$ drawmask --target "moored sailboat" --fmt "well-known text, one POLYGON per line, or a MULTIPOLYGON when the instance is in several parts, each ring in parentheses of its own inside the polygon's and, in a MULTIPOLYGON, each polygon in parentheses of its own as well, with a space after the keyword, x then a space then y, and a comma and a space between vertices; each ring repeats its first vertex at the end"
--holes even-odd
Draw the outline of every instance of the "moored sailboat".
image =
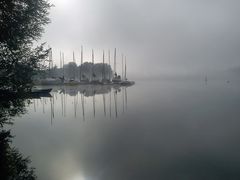
POLYGON ((121 82, 121 76, 117 74, 116 67, 116 49, 115 47, 114 54, 114 76, 112 80, 112 83, 115 84, 120 84, 121 82))
POLYGON ((135 84, 135 82, 133 81, 129 81, 127 78, 127 70, 126 59, 126 55, 125 58, 125 66, 124 79, 122 80, 120 84, 123 86, 130 86, 135 84))

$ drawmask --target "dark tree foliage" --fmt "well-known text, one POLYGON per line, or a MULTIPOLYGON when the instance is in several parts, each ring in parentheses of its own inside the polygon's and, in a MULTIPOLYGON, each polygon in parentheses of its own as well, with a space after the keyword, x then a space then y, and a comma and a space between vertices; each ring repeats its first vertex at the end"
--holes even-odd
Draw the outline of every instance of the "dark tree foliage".
POLYGON ((1 130, 0 133, 0 179, 5 180, 32 180, 36 179, 36 175, 34 173, 34 169, 30 167, 29 166, 30 161, 28 158, 24 158, 20 152, 16 149, 10 146, 12 136, 9 131, 1 130))
POLYGON ((29 158, 25 158, 16 148, 12 147, 11 142, 13 137, 11 134, 10 130, 5 130, 4 125, 8 124, 12 124, 12 118, 16 116, 19 116, 25 113, 26 113, 26 111, 25 107, 26 103, 30 103, 26 99, 22 98, 10 97, 4 97, 0 95, 0 179, 3 180, 32 180, 36 179, 36 176, 33 168, 29 166, 30 160, 29 158))
POLYGON ((51 21, 48 17, 51 4, 46 0, 1 0, 0 3, 0 90, 5 90, 15 92, 25 90, 30 87, 32 82, 31 78, 35 71, 39 69, 42 61, 47 57, 49 50, 44 49, 44 44, 33 48, 34 43, 36 43, 40 38, 44 30, 43 27, 51 21))
MULTIPOLYGON (((0 128, 1 128, 6 124, 12 124, 12 118, 16 116, 19 116, 26 113, 25 105, 26 103, 30 103, 30 101, 23 98, 16 97, 12 97, 0 95, 0 128)), ((18 95, 19 97, 19 94, 18 95)))

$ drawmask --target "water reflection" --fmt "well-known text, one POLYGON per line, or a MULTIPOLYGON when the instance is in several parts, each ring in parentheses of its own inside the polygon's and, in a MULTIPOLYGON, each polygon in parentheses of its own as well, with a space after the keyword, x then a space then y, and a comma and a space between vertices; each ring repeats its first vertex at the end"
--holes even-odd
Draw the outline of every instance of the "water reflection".
MULTIPOLYGON (((0 179, 35 179, 36 177, 34 170, 30 165, 30 158, 26 158, 21 154, 19 150, 12 146, 11 142, 13 138, 11 131, 12 126, 7 127, 9 130, 6 129, 6 125, 13 124, 13 118, 29 113, 42 113, 44 121, 47 116, 49 118, 51 126, 54 124, 54 120, 59 118, 59 114, 64 119, 69 119, 69 112, 76 119, 82 119, 82 121, 88 120, 89 116, 86 117, 90 111, 95 119, 97 110, 101 110, 103 112, 96 115, 112 118, 112 105, 114 104, 116 118, 118 115, 117 103, 121 103, 117 101, 117 96, 122 95, 123 114, 127 103, 127 87, 111 86, 81 86, 73 87, 65 86, 61 87, 57 86, 53 87, 53 91, 51 94, 47 93, 39 94, 32 94, 24 98, 14 97, 9 99, 2 97, 0 103, 0 175, 0 179), (114 95, 114 99, 112 99, 112 94, 114 95), (88 105, 92 102, 92 106, 88 105)), ((27 131, 21 133, 27 133, 28 129, 27 131)))
POLYGON ((209 81, 207 87, 201 79, 201 82, 192 81, 176 82, 139 82, 131 88, 111 87, 84 88, 66 87, 54 87, 50 97, 43 97, 31 100, 31 104, 27 109, 28 113, 21 117, 15 119, 12 134, 16 135, 13 141, 14 146, 18 147, 25 156, 31 155, 32 165, 36 168, 36 172, 39 179, 64 180, 73 179, 100 180, 130 180, 135 179, 139 180, 152 179, 189 179, 200 180, 205 179, 209 180, 216 179, 239 179, 240 157, 239 148, 240 135, 239 126, 240 88, 239 84, 229 84, 209 81))
POLYGON ((53 120, 56 118, 55 115, 57 112, 58 119, 60 114, 62 119, 67 119, 69 114, 76 119, 81 119, 84 121, 96 117, 97 111, 101 111, 103 113, 97 115, 102 115, 107 118, 112 119, 112 109, 114 110, 115 118, 117 118, 121 110, 123 115, 127 109, 127 87, 104 85, 106 86, 96 85, 83 85, 81 86, 48 86, 53 89, 50 95, 44 95, 39 98, 32 98, 31 108, 33 108, 33 112, 38 113, 36 112, 40 111, 44 114, 46 113, 45 109, 50 109, 49 114, 51 124, 53 124, 53 120), (122 107, 119 110, 118 106, 122 107), (98 107, 96 110, 96 105, 98 107))
POLYGON ((0 179, 4 180, 11 179, 15 179, 34 180, 36 177, 34 170, 29 164, 30 163, 30 159, 23 156, 20 151, 11 145, 11 144, 13 137, 12 133, 11 135, 11 130, 6 130, 6 126, 10 124, 13 124, 13 117, 23 115, 26 111, 25 104, 29 103, 30 102, 24 99, 14 97, 12 98, 1 97, 0 106, 0 179))

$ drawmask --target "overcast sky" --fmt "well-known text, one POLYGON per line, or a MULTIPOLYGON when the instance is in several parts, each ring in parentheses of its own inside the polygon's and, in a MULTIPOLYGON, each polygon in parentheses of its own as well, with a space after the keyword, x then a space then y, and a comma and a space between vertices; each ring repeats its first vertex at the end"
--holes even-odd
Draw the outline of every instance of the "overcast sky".
POLYGON ((91 60, 91 49, 94 47, 97 61, 101 62, 102 50, 110 49, 112 53, 115 46, 118 51, 118 69, 121 70, 121 52, 127 56, 129 74, 137 74, 141 72, 144 76, 157 76, 162 74, 189 73, 206 73, 217 70, 223 70, 240 65, 240 13, 239 9, 240 5, 240 0, 50 0, 56 6, 51 9, 50 17, 52 22, 46 28, 42 41, 46 41, 49 45, 53 47, 55 63, 59 64, 59 52, 64 50, 67 61, 72 60, 72 51, 75 51, 77 61, 79 62, 81 44, 84 48, 84 60, 91 60))

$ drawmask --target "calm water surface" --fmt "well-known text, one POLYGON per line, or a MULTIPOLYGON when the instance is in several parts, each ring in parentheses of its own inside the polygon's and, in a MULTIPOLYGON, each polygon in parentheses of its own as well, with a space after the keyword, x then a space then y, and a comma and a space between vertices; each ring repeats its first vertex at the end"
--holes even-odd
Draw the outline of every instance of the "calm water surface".
POLYGON ((162 81, 150 82, 138 81, 134 86, 126 88, 96 87, 53 87, 52 97, 46 97, 39 99, 33 99, 27 109, 27 114, 15 118, 14 125, 10 127, 14 136, 13 145, 25 156, 29 156, 35 169, 38 179, 43 180, 131 180, 147 179, 156 180, 162 179, 166 180, 171 179, 197 180, 210 179, 240 179, 240 85, 233 82, 227 83, 223 81, 208 82, 196 81, 162 81))

